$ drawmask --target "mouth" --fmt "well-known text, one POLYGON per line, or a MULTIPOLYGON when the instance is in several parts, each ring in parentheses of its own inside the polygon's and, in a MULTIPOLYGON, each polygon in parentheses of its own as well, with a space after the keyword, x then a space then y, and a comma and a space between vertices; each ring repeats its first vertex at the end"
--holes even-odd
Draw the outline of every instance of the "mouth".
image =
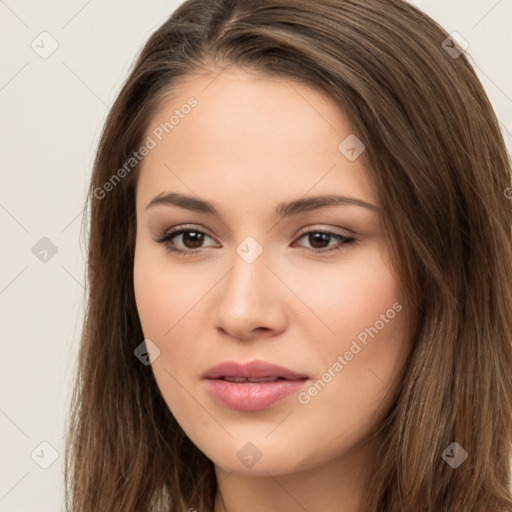
POLYGON ((234 383, 244 383, 248 382, 252 383, 273 382, 284 380, 303 380, 301 379, 289 379, 281 377, 262 377, 258 378, 252 377, 240 377, 228 376, 226 377, 220 377, 219 379, 234 383))
POLYGON ((266 409, 283 400, 303 388, 309 377, 281 366, 259 361, 254 361, 250 363, 243 364, 236 362, 225 362, 212 368, 202 375, 210 394, 217 403, 225 407, 242 411, 254 411, 266 409))
POLYGON ((214 366, 205 372, 201 377, 205 379, 223 379, 233 381, 232 379, 243 379, 255 382, 269 381, 281 379, 290 380, 297 380, 310 378, 307 375, 296 372, 286 367, 263 361, 258 360, 245 363, 233 361, 226 361, 214 366))

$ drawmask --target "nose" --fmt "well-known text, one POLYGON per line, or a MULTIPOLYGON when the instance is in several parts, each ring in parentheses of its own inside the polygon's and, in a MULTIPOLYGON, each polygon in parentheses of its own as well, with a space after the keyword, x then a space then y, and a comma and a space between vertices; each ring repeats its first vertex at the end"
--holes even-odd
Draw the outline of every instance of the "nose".
POLYGON ((286 327, 287 319, 286 296, 284 284, 276 277, 276 272, 271 270, 269 266, 265 251, 256 260, 248 263, 234 251, 232 259, 232 267, 217 288, 216 305, 214 315, 214 324, 217 329, 239 340, 246 340, 263 336, 269 337, 283 331, 286 327))

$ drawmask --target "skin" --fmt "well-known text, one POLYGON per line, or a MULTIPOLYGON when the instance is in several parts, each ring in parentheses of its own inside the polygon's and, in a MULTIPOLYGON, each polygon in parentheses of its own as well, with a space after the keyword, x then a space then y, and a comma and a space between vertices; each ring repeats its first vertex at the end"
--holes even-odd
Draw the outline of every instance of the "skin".
POLYGON ((216 74, 188 76, 161 106, 146 134, 166 120, 193 95, 199 103, 143 160, 136 192, 137 230, 134 275, 136 302, 144 333, 161 351, 151 366, 159 388, 170 410, 191 440, 214 462, 219 486, 214 511, 356 511, 362 497, 364 463, 375 456, 375 445, 366 441, 388 411, 402 379, 403 361, 410 347, 405 327, 407 314, 405 300, 392 268, 381 230, 377 197, 367 177, 362 157, 350 162, 337 148, 353 130, 338 106, 315 89, 286 80, 266 77, 234 68, 216 74), (308 389, 351 347, 351 343, 397 302, 402 308, 359 352, 306 404, 299 402, 297 393, 264 410, 247 412, 230 409, 213 400, 200 376, 212 366, 226 360, 272 362, 311 377, 303 389, 308 389), (371 203, 375 209, 350 204, 330 206, 279 219, 274 212, 278 203, 324 194, 338 194, 371 203), (212 202, 221 217, 162 203, 146 208, 154 197, 173 191, 212 202), (194 254, 188 257, 171 252, 155 240, 172 228, 183 226, 206 233, 203 241, 178 234, 169 244, 194 254), (248 235, 254 238, 264 251, 250 264, 235 251, 248 235), (250 441, 262 456, 251 468, 238 459, 237 452, 250 441), (356 243, 343 245, 334 236, 320 241, 303 233, 320 229, 356 238, 356 243), (336 246, 343 250, 324 252, 336 246))

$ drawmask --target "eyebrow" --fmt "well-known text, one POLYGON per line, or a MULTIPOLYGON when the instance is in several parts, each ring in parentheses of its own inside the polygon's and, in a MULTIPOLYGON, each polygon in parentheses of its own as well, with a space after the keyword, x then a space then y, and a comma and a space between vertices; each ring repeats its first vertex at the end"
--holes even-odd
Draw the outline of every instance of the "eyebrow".
MULTIPOLYGON (((286 203, 279 203, 275 210, 276 217, 283 218, 288 217, 305 212, 337 205, 353 205, 365 208, 375 212, 379 208, 373 204, 356 198, 337 195, 322 195, 303 198, 286 203)), ((161 194, 152 199, 150 203, 146 206, 146 210, 157 205, 172 205, 202 213, 210 214, 220 218, 221 216, 217 209, 207 201, 192 197, 172 192, 173 193, 161 194)))

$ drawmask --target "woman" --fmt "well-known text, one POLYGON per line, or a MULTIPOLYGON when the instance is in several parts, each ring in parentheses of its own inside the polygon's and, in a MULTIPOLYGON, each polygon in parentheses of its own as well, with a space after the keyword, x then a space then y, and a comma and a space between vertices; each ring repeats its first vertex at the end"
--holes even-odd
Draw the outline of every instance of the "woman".
POLYGON ((71 420, 66 470, 69 510, 140 511, 336 510, 345 512, 462 511, 482 512, 512 510, 510 476, 512 405, 512 320, 511 167, 495 114, 461 47, 428 16, 400 0, 255 0, 188 0, 150 37, 110 112, 99 145, 90 189, 89 292, 71 420))

